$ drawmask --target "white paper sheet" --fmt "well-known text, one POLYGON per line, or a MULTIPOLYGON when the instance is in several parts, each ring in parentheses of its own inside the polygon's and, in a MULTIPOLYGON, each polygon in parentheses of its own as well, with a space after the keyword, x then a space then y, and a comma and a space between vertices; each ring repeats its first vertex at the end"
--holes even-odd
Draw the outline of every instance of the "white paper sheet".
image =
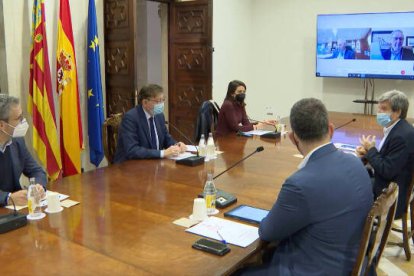
POLYGON ((264 130, 251 130, 253 131, 243 132, 244 135, 255 135, 260 136, 267 133, 273 132, 274 131, 264 130))
MULTIPOLYGON (((50 191, 47 191, 46 194, 45 198, 41 200, 40 205, 42 207, 48 206, 47 205, 47 199, 46 201, 47 195, 50 191)), ((59 199, 61 201, 66 199, 69 198, 69 195, 62 194, 58 193, 59 199)), ((24 206, 18 205, 16 205, 16 210, 18 211, 22 209, 27 208, 27 205, 22 205, 24 206)), ((5 208, 13 210, 14 209, 13 205, 7 205, 5 208)))
POLYGON ((221 241, 222 240, 217 231, 219 231, 220 234, 227 243, 235 245, 242 247, 247 247, 257 239, 259 238, 258 232, 258 228, 256 227, 227 220, 215 217, 209 217, 209 218, 190 228, 184 231, 188 232, 221 241))
POLYGON ((186 145, 187 149, 186 151, 189 152, 197 152, 197 146, 191 145, 186 145))
POLYGON ((194 156, 196 155, 189 152, 184 152, 182 153, 178 154, 180 155, 174 156, 175 155, 167 157, 168 159, 175 160, 179 160, 193 156, 194 156))

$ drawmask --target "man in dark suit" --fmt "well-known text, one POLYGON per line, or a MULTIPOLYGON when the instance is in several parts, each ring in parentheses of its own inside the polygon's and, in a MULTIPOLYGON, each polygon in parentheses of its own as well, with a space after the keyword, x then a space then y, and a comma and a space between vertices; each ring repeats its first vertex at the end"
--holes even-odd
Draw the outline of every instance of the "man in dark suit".
POLYGON ((24 137, 28 128, 28 124, 22 115, 22 110, 18 99, 4 94, 0 94, 0 174, 1 178, 0 185, 0 206, 3 206, 14 203, 18 205, 23 205, 27 204, 27 190, 22 189, 20 182, 20 178, 22 174, 30 178, 35 178, 37 189, 43 198, 45 192, 46 178, 46 173, 37 163, 33 158, 26 147, 24 137))
POLYGON ((402 31, 400 30, 396 30, 391 33, 391 47, 387 49, 381 49, 381 53, 383 57, 384 60, 414 60, 414 56, 413 49, 411 48, 405 48, 403 47, 404 39, 404 35, 402 31))
POLYGON ((170 135, 165 125, 164 110, 164 96, 162 87, 153 84, 142 87, 140 91, 138 101, 139 105, 126 112, 123 118, 119 130, 117 147, 114 159, 114 163, 120 163, 127 160, 136 159, 141 159, 162 158, 178 154, 186 150, 185 144, 181 142, 177 143, 170 135))
POLYGON ((350 46, 346 45, 346 41, 343 39, 338 39, 337 42, 337 47, 334 51, 332 55, 331 59, 355 59, 355 53, 353 49, 350 46))
POLYGON ((380 96, 378 105, 377 120, 378 124, 384 127, 384 136, 379 146, 375 147, 375 136, 362 136, 361 140, 361 146, 357 148, 358 155, 364 159, 373 170, 374 180, 374 193, 375 197, 379 196, 382 190, 388 186, 391 181, 396 182, 399 187, 399 194, 396 218, 400 218, 405 206, 405 198, 407 194, 407 190, 411 180, 414 167, 414 128, 406 120, 409 103, 405 94, 399 91, 394 90, 385 93, 380 96))
POLYGON ((367 215, 373 203, 371 184, 368 174, 360 160, 354 156, 337 150, 330 140, 334 131, 333 125, 328 122, 327 110, 321 101, 311 98, 299 100, 292 108, 290 115, 290 120, 292 131, 289 136, 304 158, 295 173, 288 177, 283 185, 276 202, 266 217, 262 220, 259 230, 259 235, 262 240, 271 242, 280 241, 273 254, 271 261, 263 267, 248 270, 245 274, 262 275, 349 275, 355 262, 364 225, 367 215))

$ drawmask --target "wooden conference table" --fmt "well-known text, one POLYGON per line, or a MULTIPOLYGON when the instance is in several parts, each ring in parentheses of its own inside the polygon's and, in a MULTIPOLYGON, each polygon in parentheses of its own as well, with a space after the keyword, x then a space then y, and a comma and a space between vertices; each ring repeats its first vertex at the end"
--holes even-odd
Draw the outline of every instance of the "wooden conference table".
MULTIPOLYGON (((0 235, 0 270, 2 275, 23 274, 38 275, 143 275, 148 274, 167 275, 220 275, 230 273, 247 259, 259 250, 259 240, 246 248, 230 245, 232 251, 225 256, 219 257, 192 249, 190 245, 200 237, 184 232, 184 228, 171 223, 176 219, 189 216, 192 211, 193 199, 202 191, 207 172, 211 171, 216 175, 260 146, 264 146, 264 151, 256 154, 230 171, 215 180, 216 187, 236 195, 238 199, 237 204, 248 204, 263 208, 270 209, 275 201, 285 178, 294 172, 301 159, 293 155, 299 153, 286 136, 276 140, 253 137, 230 136, 217 139, 218 150, 224 151, 215 160, 196 167, 177 166, 173 160, 142 160, 132 161, 65 178, 49 185, 48 189, 70 195, 70 199, 80 201, 79 205, 66 209, 57 214, 49 214, 46 218, 36 222, 30 221, 27 226, 5 234, 0 235)), ((382 132, 375 122, 375 117, 369 116, 330 112, 330 119, 337 127, 354 118, 358 120, 336 131, 334 139, 341 142, 357 143, 360 134, 375 134, 381 138, 382 132)), ((221 211, 217 217, 223 217, 223 212, 237 206, 233 205, 221 211)), ((0 209, 1 215, 9 211, 0 209)))

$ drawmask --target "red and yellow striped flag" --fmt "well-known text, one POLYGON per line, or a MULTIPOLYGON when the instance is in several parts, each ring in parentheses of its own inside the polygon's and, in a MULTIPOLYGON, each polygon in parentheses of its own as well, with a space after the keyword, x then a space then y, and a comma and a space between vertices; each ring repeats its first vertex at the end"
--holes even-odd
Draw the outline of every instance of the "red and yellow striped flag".
POLYGON ((60 151, 57 134, 55 110, 52 88, 46 35, 45 20, 45 10, 43 0, 34 0, 33 9, 32 34, 32 47, 30 57, 30 78, 29 89, 28 110, 33 119, 33 146, 42 164, 45 168, 50 179, 54 180, 58 178, 62 169, 60 151))
POLYGON ((70 8, 68 0, 60 0, 60 6, 58 28, 57 59, 57 90, 59 95, 60 109, 60 133, 63 171, 63 175, 66 176, 81 173, 81 152, 83 148, 83 138, 79 99, 78 84, 74 43, 72 28, 70 8))

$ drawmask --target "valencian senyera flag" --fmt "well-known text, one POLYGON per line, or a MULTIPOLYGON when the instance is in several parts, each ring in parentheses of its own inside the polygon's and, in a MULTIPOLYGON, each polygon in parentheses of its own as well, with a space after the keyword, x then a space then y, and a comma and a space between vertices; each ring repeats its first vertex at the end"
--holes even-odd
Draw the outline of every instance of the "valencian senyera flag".
POLYGON ((87 86, 88 108, 88 130, 90 154, 90 162, 98 167, 104 156, 102 140, 102 126, 104 121, 101 76, 100 64, 99 47, 97 28, 97 22, 95 4, 95 0, 89 0, 88 23, 88 44, 87 55, 88 59, 87 66, 87 86))
POLYGON ((45 168, 47 172, 49 179, 54 180, 60 176, 61 168, 61 157, 57 132, 55 109, 50 70, 48 55, 48 51, 46 35, 44 0, 34 0, 33 8, 32 33, 32 47, 30 57, 30 76, 29 89, 28 110, 33 119, 33 147, 40 161, 45 168))
POLYGON ((75 52, 70 9, 68 0, 60 0, 60 6, 58 26, 57 59, 57 91, 59 95, 60 113, 60 134, 63 176, 66 176, 81 173, 81 152, 83 148, 83 137, 79 98, 77 72, 75 52))

